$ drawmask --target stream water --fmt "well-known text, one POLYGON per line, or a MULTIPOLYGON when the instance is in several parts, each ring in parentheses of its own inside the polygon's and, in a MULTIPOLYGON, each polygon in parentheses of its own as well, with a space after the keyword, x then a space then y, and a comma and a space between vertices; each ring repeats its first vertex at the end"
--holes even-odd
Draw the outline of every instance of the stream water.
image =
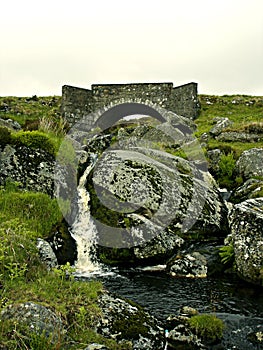
POLYGON ((232 276, 220 278, 192 279, 178 279, 172 278, 162 271, 138 270, 135 269, 131 270, 120 270, 116 271, 110 275, 96 277, 102 281, 106 289, 112 292, 137 302, 144 307, 152 314, 162 322, 164 329, 166 318, 172 314, 176 314, 181 307, 187 305, 195 308, 201 313, 211 313, 215 314, 224 321, 226 326, 222 343, 222 349, 237 349, 242 350, 263 349, 263 347, 250 341, 246 335, 256 332, 263 332, 263 292, 262 288, 250 285, 232 276))

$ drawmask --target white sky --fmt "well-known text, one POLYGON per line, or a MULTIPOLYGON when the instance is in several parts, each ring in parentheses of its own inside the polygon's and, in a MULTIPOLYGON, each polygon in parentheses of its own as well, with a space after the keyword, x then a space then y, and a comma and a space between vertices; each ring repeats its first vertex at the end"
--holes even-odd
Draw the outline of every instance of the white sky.
POLYGON ((263 96, 263 0, 94 0, 2 0, 1 4, 0 35, 0 96, 61 95, 61 87, 65 84, 88 88, 94 83, 163 82, 173 82, 175 86, 193 81, 198 83, 199 93, 216 94, 231 94, 237 93, 263 96))

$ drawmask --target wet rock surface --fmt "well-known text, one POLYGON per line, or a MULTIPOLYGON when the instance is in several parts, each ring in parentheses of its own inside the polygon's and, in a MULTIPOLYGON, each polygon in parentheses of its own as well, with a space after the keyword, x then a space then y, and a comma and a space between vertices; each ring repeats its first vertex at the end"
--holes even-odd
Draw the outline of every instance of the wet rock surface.
POLYGON ((97 326, 97 331, 104 336, 115 339, 120 343, 127 341, 131 343, 134 350, 151 349, 162 350, 164 346, 164 331, 159 322, 139 305, 110 294, 104 293, 99 297, 98 304, 102 311, 102 317, 98 322, 97 326))

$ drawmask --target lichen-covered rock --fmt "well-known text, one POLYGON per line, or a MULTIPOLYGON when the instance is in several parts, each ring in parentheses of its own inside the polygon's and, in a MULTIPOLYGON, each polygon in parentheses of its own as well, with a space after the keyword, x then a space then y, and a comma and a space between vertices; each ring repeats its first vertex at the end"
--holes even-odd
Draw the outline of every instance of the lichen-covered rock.
POLYGON ((98 304, 102 311, 102 316, 98 321, 97 328, 97 332, 108 338, 112 338, 120 342, 128 341, 132 343, 132 349, 135 350, 151 349, 162 350, 164 346, 164 330, 159 325, 159 321, 149 314, 141 307, 139 305, 112 295, 105 293, 98 298, 98 304))
POLYGON ((245 179, 248 179, 254 177, 263 177, 263 148, 253 148, 243 152, 236 164, 236 170, 237 174, 241 176, 245 179))
POLYGON ((212 149, 214 150, 209 150, 208 149, 207 154, 209 161, 208 168, 209 166, 209 171, 213 171, 211 172, 216 173, 219 171, 219 162, 222 155, 222 153, 220 149, 212 149))
POLYGON ((263 196, 263 180, 255 179, 251 178, 253 179, 248 179, 244 184, 237 188, 231 196, 231 201, 235 203, 239 203, 244 201, 248 199, 258 198, 263 196))
POLYGON ((223 132, 215 138, 219 141, 224 142, 258 142, 262 140, 263 139, 263 135, 261 133, 261 135, 249 133, 241 132, 236 132, 232 131, 234 132, 223 132))
MULTIPOLYGON (((9 128, 15 130, 20 130, 22 128, 20 124, 18 122, 11 119, 4 119, 0 118, 0 126, 9 128)), ((8 111, 8 106, 6 106, 6 107, 8 111)), ((1 110, 2 112, 2 109, 1 110)))
POLYGON ((5 181, 9 179, 19 184, 21 188, 33 191, 46 193, 53 197, 54 177, 54 158, 48 153, 40 149, 34 149, 24 146, 16 146, 6 145, 2 152, 0 149, 0 185, 4 185, 5 181))
POLYGON ((230 126, 233 122, 231 121, 227 118, 222 117, 219 117, 214 119, 214 121, 217 123, 213 127, 209 132, 211 135, 216 136, 220 134, 226 127, 230 126))
POLYGON ((98 162, 92 175, 92 180, 95 191, 91 188, 91 178, 89 182, 88 190, 91 195, 91 208, 99 233, 98 245, 115 248, 134 248, 133 254, 135 259, 146 259, 153 258, 166 259, 170 257, 172 252, 183 244, 182 239, 192 237, 201 239, 218 236, 224 236, 228 233, 227 210, 225 205, 214 185, 214 181, 211 175, 202 169, 203 164, 192 162, 177 156, 154 149, 130 146, 128 150, 110 150, 104 153, 98 162), (96 200, 95 196, 99 197, 100 201, 96 200))
POLYGON ((8 306, 3 309, 0 314, 0 320, 13 320, 26 327, 33 333, 36 333, 40 335, 44 335, 52 341, 52 342, 57 343, 66 332, 63 326, 61 318, 53 312, 47 308, 42 305, 36 303, 30 302, 25 302, 27 303, 13 304, 8 306))
POLYGON ((235 260, 237 271, 244 280, 261 285, 263 284, 263 229, 262 231, 263 223, 263 198, 256 199, 250 199, 234 206, 231 216, 231 226, 233 245, 234 246, 235 260))
POLYGON ((180 256, 182 255, 177 255, 175 258, 171 259, 167 265, 167 271, 171 276, 176 277, 199 278, 203 278, 207 276, 207 261, 205 257, 198 252, 192 252, 194 253, 190 253, 180 256))

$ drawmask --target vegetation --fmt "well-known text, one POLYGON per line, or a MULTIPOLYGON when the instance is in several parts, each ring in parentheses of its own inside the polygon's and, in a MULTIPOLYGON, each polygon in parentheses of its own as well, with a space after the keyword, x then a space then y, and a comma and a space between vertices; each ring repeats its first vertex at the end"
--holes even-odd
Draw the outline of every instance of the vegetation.
POLYGON ((223 334, 224 324, 222 320, 218 318, 214 315, 207 314, 204 314, 200 315, 192 316, 188 321, 190 327, 195 334, 201 337, 201 339, 202 339, 206 341, 211 341, 213 342, 218 340, 222 338, 223 334))
POLYGON ((0 321, 0 332, 1 346, 10 349, 37 349, 41 350, 52 349, 61 349, 70 344, 70 349, 82 349, 89 343, 94 342, 103 343, 111 349, 126 349, 112 340, 105 339, 94 331, 94 322, 100 314, 100 310, 96 304, 96 299, 102 291, 102 284, 95 281, 84 283, 79 282, 70 277, 73 271, 71 266, 67 264, 49 272, 40 260, 36 246, 36 237, 46 237, 53 225, 62 219, 56 201, 41 193, 19 192, 15 183, 8 182, 0 192, 0 310, 10 304, 25 302, 29 301, 44 305, 61 317, 67 333, 54 343, 54 338, 34 333, 22 323, 12 320, 0 321))
POLYGON ((234 247, 232 243, 228 244, 230 245, 226 245, 220 248, 219 254, 221 258, 222 263, 226 265, 233 266, 235 261, 235 258, 234 247))

